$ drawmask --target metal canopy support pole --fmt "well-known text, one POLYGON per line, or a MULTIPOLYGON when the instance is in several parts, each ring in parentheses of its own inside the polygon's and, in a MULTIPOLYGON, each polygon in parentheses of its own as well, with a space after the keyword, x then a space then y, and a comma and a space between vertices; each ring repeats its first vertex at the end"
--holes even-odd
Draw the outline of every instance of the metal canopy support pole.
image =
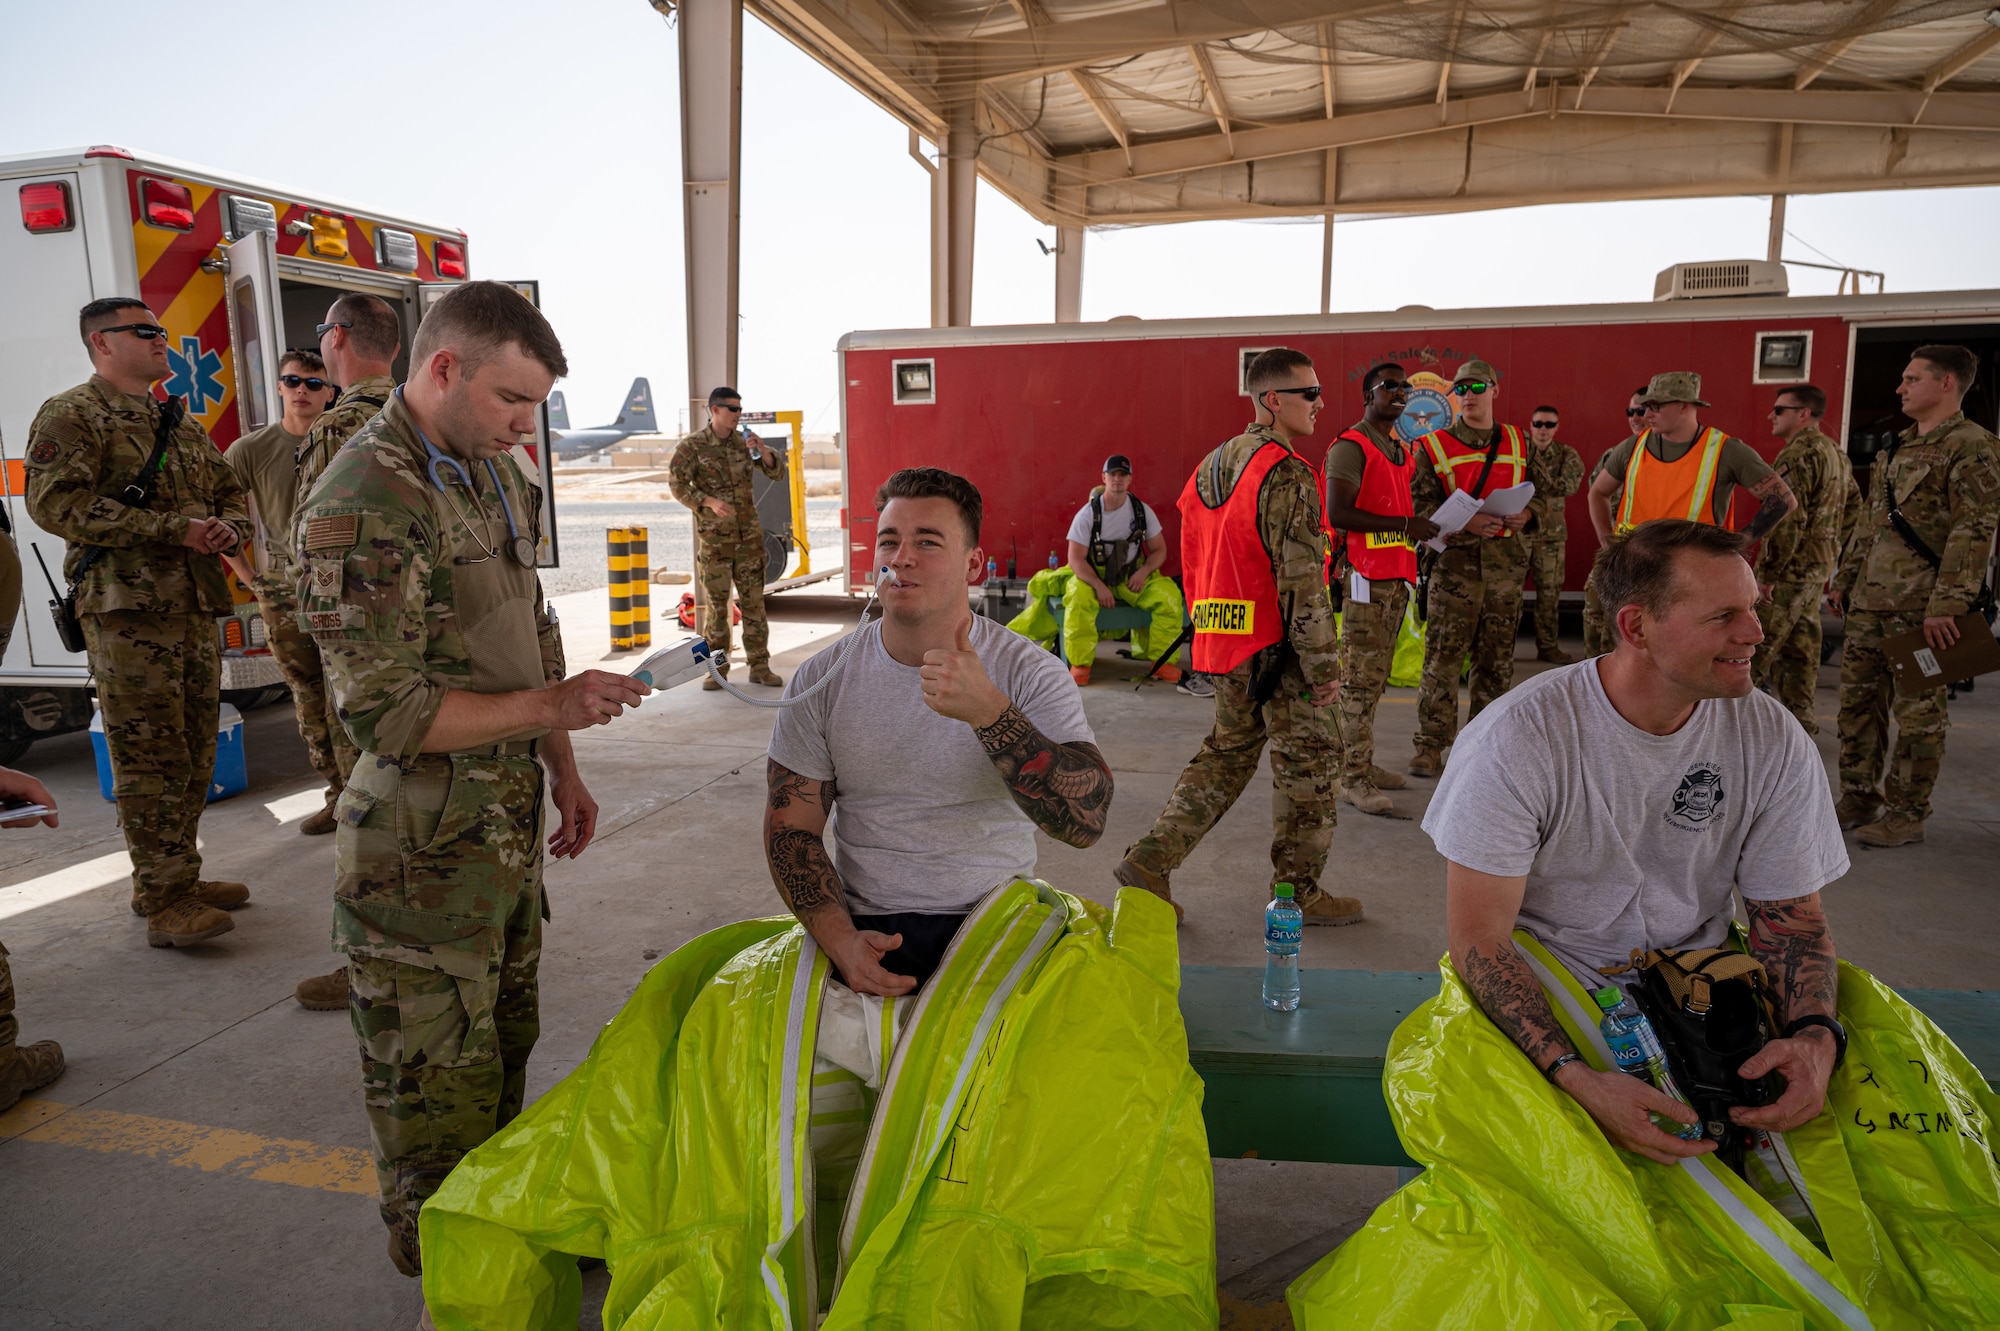
POLYGON ((930 302, 930 327, 945 326, 945 294, 947 287, 945 264, 945 248, 946 216, 944 204, 949 163, 941 152, 936 163, 925 155, 921 138, 914 128, 909 133, 909 154, 926 172, 929 178, 930 233, 929 276, 930 302))
POLYGON ((1781 261, 1784 237, 1787 196, 1781 193, 1771 196, 1769 229, 1767 245, 1767 259, 1774 262, 1781 261))
MULTIPOLYGON (((737 379, 740 137, 742 77, 742 0, 681 0, 678 21, 683 168, 689 422, 692 430, 705 419, 707 395, 715 386, 734 385, 737 379)), ((704 629, 707 611, 696 553, 697 632, 704 629)))
POLYGON ((1331 304, 1335 216, 1338 188, 1338 148, 1325 151, 1325 175, 1323 187, 1324 225, 1320 298, 1320 313, 1330 314, 1331 304))
MULTIPOLYGON (((1055 322, 1060 323, 1076 323, 1081 321, 1081 302, 1086 229, 1080 226, 1058 226, 1055 259, 1055 322)), ((1079 191, 1074 200, 1080 213, 1082 202, 1079 191)))
POLYGON ((974 221, 977 179, 977 134, 974 102, 969 95, 947 105, 945 208, 946 326, 963 327, 972 324, 974 221))

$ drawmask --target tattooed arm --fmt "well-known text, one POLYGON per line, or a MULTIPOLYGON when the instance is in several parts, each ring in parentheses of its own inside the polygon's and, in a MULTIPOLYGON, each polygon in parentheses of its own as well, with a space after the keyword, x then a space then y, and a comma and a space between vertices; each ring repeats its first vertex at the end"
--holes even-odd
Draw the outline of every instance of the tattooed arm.
MULTIPOLYGON (((1818 892, 1803 897, 1771 901, 1744 900, 1749 922, 1749 952, 1765 965, 1779 1008, 1779 1021, 1786 1024, 1804 1015, 1836 1015, 1839 983, 1836 956, 1818 892)), ((1838 1049, 1831 1031, 1810 1026, 1791 1039, 1773 1039, 1739 1069, 1749 1079, 1775 1070, 1784 1076, 1786 1088, 1781 1098, 1766 1107, 1733 1109, 1733 1120, 1747 1126, 1786 1130, 1809 1121, 1821 1112, 1838 1049)))
POLYGON ((1745 531, 1754 540, 1761 540, 1783 519, 1797 508, 1798 500, 1788 483, 1777 472, 1773 471, 1758 480, 1748 484, 1745 488, 1759 500, 1759 507, 1745 531))
MULTIPOLYGON (((1525 893, 1526 877, 1498 877, 1447 860, 1447 924, 1452 965, 1488 1017, 1521 1048, 1537 1069, 1542 1070, 1576 1049, 1557 1020, 1537 975, 1513 943, 1512 934, 1525 893)), ((1597 1072, 1580 1060, 1565 1064, 1553 1081, 1589 1113, 1612 1144, 1669 1165, 1678 1158, 1714 1150, 1712 1142, 1685 1143, 1651 1123, 1651 1112, 1692 1122, 1692 1112, 1642 1080, 1617 1071, 1597 1072)))
POLYGON ((1041 734, 1010 701, 999 717, 989 725, 973 727, 984 749, 1005 782, 1012 798, 1039 828, 1055 839, 1079 848, 1091 847, 1102 835, 1113 789, 1113 779, 1096 745, 1081 740, 1059 745, 1041 734))
POLYGON ((860 993, 903 994, 914 988, 915 980, 883 970, 879 958, 901 945, 901 936, 856 929, 850 912, 844 889, 824 841, 825 826, 838 794, 835 780, 820 782, 801 775, 767 758, 767 802, 764 823, 767 862, 781 898, 837 966, 849 987, 860 993))
POLYGON ((1081 849, 1095 843, 1102 834, 1113 790, 1112 775, 1095 745, 1085 742, 1054 743, 1035 728, 987 675, 971 642, 971 615, 957 626, 955 650, 934 649, 926 652, 919 674, 923 701, 936 712, 970 725, 1019 806, 1047 835, 1081 849))

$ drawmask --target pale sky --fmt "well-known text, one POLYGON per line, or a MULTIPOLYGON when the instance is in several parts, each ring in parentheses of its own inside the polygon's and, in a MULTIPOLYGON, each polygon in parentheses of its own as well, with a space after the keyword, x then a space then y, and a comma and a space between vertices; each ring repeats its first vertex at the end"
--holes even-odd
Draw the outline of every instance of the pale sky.
MULTIPOLYGON (((643 1, 355 0, 336 6, 273 7, 239 0, 43 5, 7 0, 3 30, 16 57, 0 87, 0 154, 110 142, 468 231, 475 276, 536 279, 575 373, 562 386, 576 427, 609 421, 631 377, 647 375, 669 420, 686 389, 675 30, 643 1)), ((815 433, 836 428, 836 340, 848 331, 928 324, 928 184, 899 124, 752 18, 745 18, 740 386, 751 409, 804 410, 815 433)), ((1649 300, 1656 271, 1678 261, 1763 256, 1769 203, 1760 198, 1554 206, 1444 217, 1343 223, 1337 233, 1333 299, 1336 311, 1649 300)), ((1291 314, 1317 311, 1321 232, 1312 224, 1198 223, 1091 233, 1085 248, 1084 318, 1291 314)), ((2000 216, 2000 188, 1792 198, 1787 258, 1820 258, 1886 272, 1890 291, 2000 287, 2000 253, 1989 241, 2000 216)), ((982 185, 975 271, 975 323, 1045 322, 1053 317, 1053 263, 1034 243, 1055 234, 982 185)), ((1792 268, 1794 294, 1832 292, 1835 274, 1792 268)))

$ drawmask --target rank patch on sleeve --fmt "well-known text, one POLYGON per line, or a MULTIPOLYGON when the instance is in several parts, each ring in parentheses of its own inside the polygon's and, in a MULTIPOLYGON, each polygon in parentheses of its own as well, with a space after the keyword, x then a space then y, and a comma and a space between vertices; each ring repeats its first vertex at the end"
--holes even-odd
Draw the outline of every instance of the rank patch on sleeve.
POLYGON ((309 566, 311 595, 320 598, 332 598, 338 595, 342 585, 343 563, 340 559, 319 558, 311 560, 309 566))
POLYGON ((337 550, 343 552, 352 548, 358 536, 358 517, 351 515, 313 517, 307 520, 305 534, 305 548, 308 552, 337 550))
POLYGON ((54 462, 59 455, 60 449, 56 441, 49 439, 42 439, 34 444, 28 452, 28 461, 37 466, 46 466, 54 462))

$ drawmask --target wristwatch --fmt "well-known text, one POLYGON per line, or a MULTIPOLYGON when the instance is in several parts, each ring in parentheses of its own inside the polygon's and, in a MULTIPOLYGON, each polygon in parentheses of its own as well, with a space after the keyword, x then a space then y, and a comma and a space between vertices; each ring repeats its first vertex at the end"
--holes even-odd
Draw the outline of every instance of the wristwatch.
POLYGON ((1788 1039, 1794 1037, 1805 1028, 1816 1026, 1825 1028, 1832 1034, 1836 1044, 1835 1070, 1840 1067, 1846 1053, 1848 1038, 1845 1029, 1837 1019, 1825 1015, 1811 1014, 1796 1018, 1785 1027, 1783 1037, 1788 1039))
POLYGON ((1561 1055, 1543 1070, 1543 1074, 1548 1081, 1554 1083, 1557 1072, 1569 1063, 1582 1061, 1582 1056, 1578 1053, 1572 1051, 1561 1055))

